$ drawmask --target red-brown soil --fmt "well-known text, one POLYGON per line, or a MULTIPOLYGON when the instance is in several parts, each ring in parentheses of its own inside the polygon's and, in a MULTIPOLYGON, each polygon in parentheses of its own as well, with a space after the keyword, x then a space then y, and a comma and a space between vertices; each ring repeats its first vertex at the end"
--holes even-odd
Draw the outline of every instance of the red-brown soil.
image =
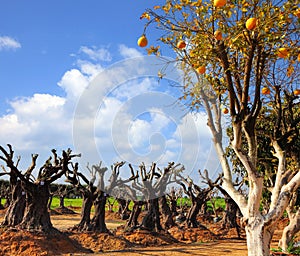
MULTIPOLYGON (((51 217, 53 225, 60 230, 48 235, 41 233, 14 229, 0 228, 0 255, 28 255, 32 256, 39 255, 88 255, 92 255, 127 256, 156 255, 172 256, 187 255, 226 255, 247 256, 245 236, 242 231, 242 239, 237 239, 237 234, 235 228, 226 232, 220 229, 219 225, 199 220, 208 228, 194 228, 174 227, 167 231, 157 233, 139 229, 132 232, 124 232, 122 227, 125 223, 119 219, 116 214, 108 213, 106 217, 107 227, 111 230, 111 234, 104 234, 91 232, 79 233, 67 230, 79 222, 80 216, 78 213, 72 214, 62 214, 58 212, 52 213, 51 217)), ((276 248, 280 233, 276 232, 272 246, 276 248)), ((2 219, 5 211, 0 211, 0 222, 2 219)), ((279 226, 280 230, 286 224, 286 220, 279 226)))

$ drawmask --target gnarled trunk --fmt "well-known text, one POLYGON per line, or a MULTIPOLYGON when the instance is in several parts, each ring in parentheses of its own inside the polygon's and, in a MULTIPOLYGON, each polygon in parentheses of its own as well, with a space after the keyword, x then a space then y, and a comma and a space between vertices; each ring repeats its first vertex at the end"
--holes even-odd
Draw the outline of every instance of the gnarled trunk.
POLYGON ((109 232, 108 231, 108 230, 105 223, 105 211, 106 199, 106 195, 103 191, 99 191, 97 196, 94 202, 95 212, 94 216, 91 222, 91 230, 96 231, 103 233, 109 232))
POLYGON ((48 211, 48 202, 50 194, 49 187, 49 183, 41 181, 39 184, 35 184, 31 183, 24 184, 26 187, 27 194, 25 211, 23 219, 20 225, 24 228, 31 229, 40 229, 45 232, 50 232, 53 228, 50 218, 50 215, 48 211))
POLYGON ((143 217, 142 226, 152 231, 158 231, 162 230, 162 228, 160 222, 160 216, 159 209, 158 198, 154 198, 156 199, 150 199, 148 202, 148 211, 144 218, 143 217))
POLYGON ((163 224, 165 229, 167 229, 176 225, 172 217, 172 213, 169 206, 167 202, 166 196, 162 196, 159 200, 159 201, 161 208, 163 219, 163 224))
POLYGON ((138 226, 138 218, 141 212, 142 208, 142 207, 144 203, 143 201, 134 201, 133 209, 132 210, 126 225, 126 228, 124 229, 130 228, 134 228, 138 226))
POLYGON ((189 210, 187 216, 186 223, 188 227, 192 227, 194 228, 199 227, 199 224, 197 220, 197 216, 200 210, 202 203, 201 203, 197 200, 195 200, 189 210))
POLYGON ((119 205, 118 212, 122 220, 126 220, 130 217, 130 213, 129 206, 130 200, 120 199, 118 197, 117 201, 119 205))
POLYGON ((21 223, 23 218, 26 202, 25 198, 26 198, 24 190, 23 190, 21 185, 21 181, 17 181, 16 184, 12 185, 11 184, 12 190, 11 200, 5 215, 4 220, 1 225, 7 226, 11 226, 13 227, 21 223))
POLYGON ((74 228, 79 230, 81 231, 86 230, 90 230, 90 226, 91 218, 90 220, 91 209, 93 205, 94 195, 88 191, 82 192, 83 198, 81 213, 81 219, 79 223, 74 228))
POLYGON ((225 195, 224 193, 226 205, 225 211, 223 216, 222 221, 221 227, 224 229, 235 228, 237 232, 238 238, 240 238, 240 228, 237 222, 237 213, 239 209, 238 206, 232 198, 226 193, 225 195))

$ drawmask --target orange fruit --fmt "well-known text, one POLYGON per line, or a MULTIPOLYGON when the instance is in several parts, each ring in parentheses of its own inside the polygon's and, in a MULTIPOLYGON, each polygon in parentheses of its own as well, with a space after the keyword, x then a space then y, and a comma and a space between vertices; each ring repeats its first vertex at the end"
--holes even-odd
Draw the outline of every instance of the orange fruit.
POLYGON ((268 95, 268 93, 269 95, 271 91, 270 90, 268 87, 263 87, 262 90, 262 94, 268 95))
POLYGON ((255 18, 249 18, 246 22, 246 27, 248 30, 252 30, 256 28, 257 24, 257 19, 255 18))
POLYGON ((148 43, 148 41, 145 35, 142 35, 138 40, 137 42, 138 46, 142 47, 146 47, 148 43))
POLYGON ((300 18, 300 8, 298 9, 294 12, 295 16, 298 16, 296 17, 300 18))
POLYGON ((215 31, 214 35, 217 41, 218 40, 222 40, 222 32, 218 30, 216 31, 215 31))
POLYGON ((295 89, 297 90, 294 90, 293 94, 294 92, 294 95, 299 96, 300 94, 300 89, 295 89))
POLYGON ((229 112, 230 111, 226 108, 223 108, 222 111, 224 114, 228 114, 229 112))
POLYGON ((297 59, 300 63, 300 54, 299 52, 297 59))
POLYGON ((222 7, 226 4, 226 0, 214 0, 214 6, 217 7, 222 7))
POLYGON ((200 66, 195 70, 200 74, 204 74, 206 71, 206 67, 204 66, 200 66))
POLYGON ((278 55, 277 53, 278 57, 282 58, 286 58, 288 54, 288 49, 283 47, 278 49, 278 55))
POLYGON ((179 42, 178 40, 177 47, 177 48, 182 49, 183 49, 187 46, 186 45, 185 41, 181 40, 179 42))

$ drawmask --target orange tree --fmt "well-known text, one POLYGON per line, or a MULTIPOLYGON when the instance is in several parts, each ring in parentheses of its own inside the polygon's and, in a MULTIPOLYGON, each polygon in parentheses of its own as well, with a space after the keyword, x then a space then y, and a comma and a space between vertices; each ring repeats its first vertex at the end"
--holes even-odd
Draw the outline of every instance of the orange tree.
MULTIPOLYGON (((171 47, 176 52, 176 63, 184 72, 185 80, 182 99, 187 100, 191 110, 205 109, 208 119, 208 125, 212 132, 213 140, 222 168, 224 176, 223 187, 238 205, 243 215, 243 221, 247 236, 248 255, 269 255, 270 243, 275 230, 275 224, 282 215, 287 206, 292 195, 300 184, 300 171, 288 171, 285 143, 281 140, 287 140, 292 137, 284 136, 281 124, 283 120, 267 120, 270 127, 274 132, 268 135, 271 143, 271 152, 277 160, 273 167, 275 175, 270 204, 267 210, 262 213, 260 206, 264 184, 264 176, 259 167, 258 147, 260 143, 257 133, 258 120, 266 112, 261 109, 268 108, 276 114, 283 110, 280 105, 284 100, 284 92, 296 98, 299 94, 299 75, 300 49, 299 45, 300 15, 300 1, 274 0, 263 1, 259 0, 213 0, 196 1, 188 0, 166 0, 163 5, 153 7, 142 14, 141 18, 146 18, 146 23, 143 35, 146 37, 150 25, 154 25, 162 31, 161 42, 171 47), (227 157, 222 140, 223 134, 222 123, 225 119, 231 124, 232 132, 230 145, 246 172, 249 186, 247 196, 242 194, 233 187, 232 168, 227 157)), ((159 54, 159 47, 151 46, 147 53, 159 54)), ((297 124, 293 123, 293 129, 297 129, 297 124)), ((298 107, 295 103, 292 108, 298 107)))

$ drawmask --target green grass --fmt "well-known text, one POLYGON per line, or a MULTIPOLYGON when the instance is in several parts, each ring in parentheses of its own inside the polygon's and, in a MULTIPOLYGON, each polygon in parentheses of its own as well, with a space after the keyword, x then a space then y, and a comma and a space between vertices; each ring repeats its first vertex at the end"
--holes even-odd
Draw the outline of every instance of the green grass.
MULTIPOLYGON (((219 207, 225 209, 225 202, 224 198, 214 198, 213 201, 214 204, 216 209, 219 207)), ((181 202, 181 205, 185 205, 186 204, 189 208, 191 205, 191 200, 188 198, 181 198, 177 199, 177 204, 179 207, 181 202)), ((208 200, 207 205, 210 208, 212 208, 212 203, 213 202, 209 201, 208 200)))
MULTIPOLYGON (((82 198, 75 199, 65 198, 64 201, 64 206, 67 207, 81 207, 82 205, 82 198)), ((53 197, 51 205, 51 209, 53 209, 59 207, 59 198, 57 197, 53 197)))
MULTIPOLYGON (((224 198, 214 198, 213 201, 214 204, 216 209, 219 208, 225 209, 225 202, 224 198)), ((208 201, 207 204, 208 207, 212 208, 212 202, 210 201, 208 201)))
MULTIPOLYGON (((64 203, 65 207, 81 207, 82 205, 82 198, 75 199, 65 198, 64 203)), ((225 202, 223 198, 216 198, 215 197, 214 202, 216 208, 220 207, 224 209, 225 209, 225 202)), ((191 202, 189 198, 182 198, 177 200, 177 204, 179 207, 180 203, 180 199, 182 204, 183 205, 186 203, 189 208, 191 206, 191 202)), ((52 209, 59 207, 59 197, 53 197, 52 201, 51 208, 52 209)), ((113 206, 113 210, 116 211, 118 210, 118 205, 117 201, 115 201, 113 206)), ((212 205, 211 201, 208 201, 207 204, 210 209, 212 205)), ((5 199, 1 199, 2 206, 3 205, 4 205, 6 200, 5 199)), ((132 209, 133 203, 132 201, 129 206, 130 209, 132 209)), ((115 199, 110 198, 107 200, 110 200, 111 202, 115 199)), ((107 209, 109 208, 107 207, 106 207, 107 209)))
POLYGON ((6 199, 1 198, 1 204, 4 205, 6 201, 6 199))

